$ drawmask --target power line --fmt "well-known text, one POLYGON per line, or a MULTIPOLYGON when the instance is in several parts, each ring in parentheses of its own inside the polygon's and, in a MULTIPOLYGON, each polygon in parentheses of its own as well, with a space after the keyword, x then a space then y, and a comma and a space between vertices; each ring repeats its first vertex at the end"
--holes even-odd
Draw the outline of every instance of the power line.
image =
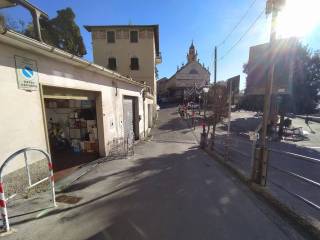
POLYGON ((265 9, 263 9, 263 10, 258 16, 255 20, 244 33, 234 45, 220 58, 218 59, 220 60, 224 59, 234 48, 238 45, 249 32, 254 26, 260 18, 264 15, 265 11, 265 9))
POLYGON ((219 47, 224 44, 225 44, 225 43, 236 29, 237 29, 242 22, 247 16, 249 12, 253 6, 257 1, 258 0, 253 0, 253 1, 245 13, 240 19, 238 22, 232 29, 229 33, 220 44, 216 45, 219 47))

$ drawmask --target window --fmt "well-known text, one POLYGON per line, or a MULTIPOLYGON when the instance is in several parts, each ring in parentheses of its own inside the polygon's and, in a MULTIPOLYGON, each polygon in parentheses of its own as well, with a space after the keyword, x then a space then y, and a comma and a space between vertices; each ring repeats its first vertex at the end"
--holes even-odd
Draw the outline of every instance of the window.
POLYGON ((191 69, 189 73, 190 74, 199 74, 197 70, 195 69, 191 69))
POLYGON ((131 65, 130 66, 131 70, 139 70, 139 59, 135 57, 131 58, 131 65))
POLYGON ((111 56, 108 60, 108 69, 112 70, 116 70, 117 66, 116 62, 116 58, 112 57, 111 56))
POLYGON ((130 42, 133 43, 137 43, 138 41, 138 31, 130 31, 130 42))
POLYGON ((115 43, 115 32, 113 31, 107 31, 107 42, 110 43, 115 43))

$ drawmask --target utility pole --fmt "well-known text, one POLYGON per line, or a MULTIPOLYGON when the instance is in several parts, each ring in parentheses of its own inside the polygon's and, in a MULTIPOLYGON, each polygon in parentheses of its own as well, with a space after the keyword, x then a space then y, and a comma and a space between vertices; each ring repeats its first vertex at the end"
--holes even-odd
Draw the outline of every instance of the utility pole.
POLYGON ((214 59, 214 86, 216 84, 217 78, 217 46, 215 46, 214 59))
POLYGON ((211 150, 215 150, 213 149, 214 147, 215 132, 216 124, 216 105, 215 101, 216 95, 216 91, 217 73, 217 46, 215 46, 214 57, 214 77, 213 94, 213 127, 211 135, 211 150))
POLYGON ((270 110, 272 93, 274 76, 274 64, 273 53, 274 47, 276 40, 276 29, 277 19, 278 13, 283 5, 285 4, 285 0, 267 0, 266 11, 266 15, 272 14, 272 18, 270 38, 269 51, 269 62, 270 66, 268 70, 264 101, 264 107, 262 128, 262 132, 260 140, 260 145, 259 164, 255 164, 255 168, 257 168, 257 170, 253 176, 255 182, 259 184, 264 186, 266 185, 267 175, 268 158, 267 139, 268 128, 270 117, 270 110))

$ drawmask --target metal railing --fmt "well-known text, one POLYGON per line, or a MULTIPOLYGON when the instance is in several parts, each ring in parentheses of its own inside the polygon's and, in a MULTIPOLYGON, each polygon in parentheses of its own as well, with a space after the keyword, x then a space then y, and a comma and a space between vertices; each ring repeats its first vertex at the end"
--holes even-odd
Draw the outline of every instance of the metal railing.
POLYGON ((133 132, 130 136, 130 133, 127 137, 123 138, 124 137, 113 139, 113 140, 108 142, 107 145, 108 145, 109 153, 107 158, 108 160, 113 159, 119 159, 123 157, 132 156, 134 153, 134 147, 133 132))
MULTIPOLYGON (((280 168, 277 167, 269 163, 269 167, 274 170, 296 179, 320 189, 320 183, 304 176, 300 174, 280 168)), ((269 148, 268 151, 271 152, 275 153, 292 157, 299 160, 306 161, 309 163, 315 164, 320 166, 320 159, 318 159, 290 152, 277 150, 278 149, 269 148)), ((268 179, 268 181, 282 190, 286 192, 292 196, 302 201, 313 208, 319 211, 320 211, 320 206, 310 200, 299 194, 289 190, 282 185, 279 184, 272 180, 268 179)))
POLYGON ((14 153, 7 158, 1 166, 0 169, 0 205, 1 215, 3 223, 3 227, 4 231, 10 231, 9 219, 8 215, 7 206, 7 201, 17 195, 15 194, 12 195, 7 198, 5 197, 3 179, 3 171, 10 161, 14 159, 21 154, 25 155, 24 156, 25 166, 28 179, 28 185, 30 185, 26 188, 29 189, 38 185, 43 182, 47 181, 48 180, 50 181, 52 197, 53 207, 56 207, 54 184, 53 169, 53 167, 50 155, 46 152, 40 149, 34 148, 26 148, 19 150, 14 153), (48 168, 49 172, 48 177, 45 178, 36 182, 37 183, 32 183, 29 166, 27 155, 28 150, 29 151, 36 151, 42 153, 46 158, 48 162, 48 168))

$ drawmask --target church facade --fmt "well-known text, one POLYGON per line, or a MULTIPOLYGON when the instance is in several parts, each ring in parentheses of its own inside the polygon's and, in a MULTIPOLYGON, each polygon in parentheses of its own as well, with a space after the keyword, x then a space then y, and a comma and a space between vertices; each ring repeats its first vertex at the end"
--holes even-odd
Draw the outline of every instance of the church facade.
POLYGON ((162 86, 157 89, 162 90, 159 94, 160 102, 161 98, 165 98, 172 102, 180 102, 192 100, 197 99, 203 87, 209 84, 210 78, 210 74, 209 69, 204 66, 204 64, 201 64, 198 58, 198 55, 193 42, 192 42, 187 55, 187 63, 177 68, 177 72, 173 76, 168 79, 164 78, 157 84, 162 86))

